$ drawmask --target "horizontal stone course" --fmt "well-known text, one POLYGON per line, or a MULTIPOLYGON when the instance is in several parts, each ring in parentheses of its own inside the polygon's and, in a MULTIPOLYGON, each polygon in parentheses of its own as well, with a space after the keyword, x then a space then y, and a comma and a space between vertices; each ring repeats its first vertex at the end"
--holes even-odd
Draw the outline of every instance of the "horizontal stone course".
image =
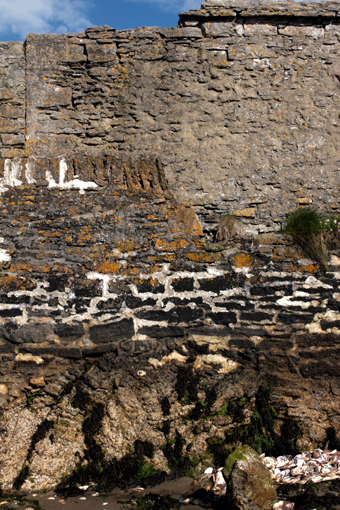
POLYGON ((134 334, 133 321, 128 319, 124 319, 117 322, 112 322, 108 324, 104 324, 90 327, 90 341, 96 343, 106 343, 117 342, 126 339, 131 338, 134 334))

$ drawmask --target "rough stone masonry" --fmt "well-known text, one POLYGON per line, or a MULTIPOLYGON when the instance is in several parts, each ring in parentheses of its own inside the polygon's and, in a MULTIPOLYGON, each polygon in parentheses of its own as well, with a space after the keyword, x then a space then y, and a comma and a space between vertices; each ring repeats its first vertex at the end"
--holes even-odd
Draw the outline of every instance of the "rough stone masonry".
POLYGON ((106 489, 148 475, 149 482, 176 473, 189 473, 212 461, 219 467, 232 449, 245 442, 266 453, 285 454, 318 447, 338 447, 340 422, 339 393, 340 273, 336 256, 327 267, 319 267, 278 231, 287 212, 303 204, 315 204, 327 212, 339 210, 339 169, 340 3, 236 2, 217 0, 204 3, 201 9, 180 15, 179 28, 144 28, 119 32, 106 26, 91 28, 80 34, 29 35, 25 43, 0 43, 0 172, 1 176, 0 375, 0 476, 2 489, 43 489, 85 481, 95 482, 106 489), (228 243, 215 243, 213 226, 224 213, 235 213, 245 224, 245 235, 228 243))

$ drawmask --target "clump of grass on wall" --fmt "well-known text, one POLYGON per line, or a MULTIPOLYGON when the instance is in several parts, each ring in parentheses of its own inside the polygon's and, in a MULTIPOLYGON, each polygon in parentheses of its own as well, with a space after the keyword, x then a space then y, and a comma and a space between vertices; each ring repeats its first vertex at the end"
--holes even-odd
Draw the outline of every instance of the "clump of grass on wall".
POLYGON ((295 243, 300 245, 307 255, 321 264, 325 265, 329 259, 329 250, 340 248, 340 216, 333 216, 326 218, 322 217, 320 213, 314 208, 308 208, 299 208, 288 215, 285 227, 283 233, 291 235, 295 243))
POLYGON ((225 242, 234 237, 242 235, 244 231, 242 223, 232 214, 228 214, 221 217, 217 227, 216 240, 220 242, 221 241, 225 242))

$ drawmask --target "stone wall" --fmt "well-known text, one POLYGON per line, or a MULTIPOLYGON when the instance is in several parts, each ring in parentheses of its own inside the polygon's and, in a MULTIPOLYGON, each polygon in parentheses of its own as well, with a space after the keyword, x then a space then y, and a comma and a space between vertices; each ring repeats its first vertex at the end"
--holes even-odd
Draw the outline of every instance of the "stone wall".
POLYGON ((241 443, 251 443, 258 451, 275 454, 292 453, 320 446, 337 448, 339 425, 339 351, 340 303, 338 259, 335 255, 327 268, 318 266, 281 234, 246 235, 227 243, 216 243, 213 237, 204 236, 194 210, 177 203, 169 192, 160 161, 149 159, 104 159, 84 159, 26 161, 26 173, 19 163, 6 171, 23 183, 3 191, 1 206, 2 226, 0 313, 0 400, 2 416, 0 451, 2 488, 40 490, 76 483, 94 482, 103 490, 140 479, 145 461, 159 474, 142 481, 147 485, 174 473, 181 474, 201 471, 207 463, 221 465, 229 451, 241 443), (42 179, 48 173, 49 185, 42 179), (35 183, 23 182, 27 176, 35 183))
POLYGON ((316 204, 327 210, 338 208, 339 134, 339 2, 302 3, 231 2, 205 2, 201 9, 180 15, 179 28, 148 28, 120 31, 104 26, 91 28, 80 34, 28 36, 24 46, 24 55, 12 52, 21 52, 19 43, 2 46, 2 59, 15 69, 11 74, 12 83, 6 82, 0 87, 3 95, 10 88, 17 96, 10 115, 17 120, 3 120, 0 129, 2 136, 2 158, 22 154, 22 120, 26 116, 26 140, 24 155, 42 158, 69 157, 81 154, 100 157, 121 154, 147 154, 161 159, 170 188, 178 199, 193 205, 201 218, 208 222, 214 221, 221 213, 234 212, 252 223, 272 227, 283 220, 285 213, 300 204, 316 204), (22 112, 23 75, 23 57, 26 69, 26 112, 22 112))
POLYGON ((43 489, 88 481, 99 484, 102 490, 140 478, 147 461, 162 477, 202 470, 206 462, 221 466, 228 452, 242 442, 278 456, 321 446, 338 449, 339 405, 340 260, 335 253, 326 268, 317 264, 277 230, 289 210, 302 204, 316 204, 329 211, 338 208, 338 165, 339 31, 338 2, 308 4, 216 1, 181 16, 179 29, 146 28, 120 32, 105 27, 89 29, 80 35, 30 35, 25 43, 2 43, 0 103, 1 158, 0 163, 0 268, 0 400, 2 416, 0 435, 0 476, 3 489, 43 489), (232 211, 244 221, 243 234, 228 242, 216 243, 216 218, 232 211))
POLYGON ((26 63, 24 47, 22 43, 18 42, 2 42, 0 45, 0 158, 12 158, 24 155, 26 128, 25 124, 26 90, 25 74, 26 70, 26 63))

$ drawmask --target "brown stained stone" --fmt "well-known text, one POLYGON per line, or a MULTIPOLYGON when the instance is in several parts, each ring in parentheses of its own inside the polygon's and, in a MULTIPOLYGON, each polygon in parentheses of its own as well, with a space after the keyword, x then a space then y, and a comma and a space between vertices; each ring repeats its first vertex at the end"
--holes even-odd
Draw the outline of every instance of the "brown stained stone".
POLYGON ((32 378, 30 380, 30 384, 35 387, 42 387, 46 384, 43 376, 38 377, 32 378))
POLYGON ((228 473, 232 459, 234 462, 231 473, 229 477, 233 500, 235 506, 237 510, 271 510, 277 498, 276 492, 268 469, 262 461, 257 453, 248 446, 243 446, 235 451, 227 460, 224 470, 225 474, 229 474, 228 473))

